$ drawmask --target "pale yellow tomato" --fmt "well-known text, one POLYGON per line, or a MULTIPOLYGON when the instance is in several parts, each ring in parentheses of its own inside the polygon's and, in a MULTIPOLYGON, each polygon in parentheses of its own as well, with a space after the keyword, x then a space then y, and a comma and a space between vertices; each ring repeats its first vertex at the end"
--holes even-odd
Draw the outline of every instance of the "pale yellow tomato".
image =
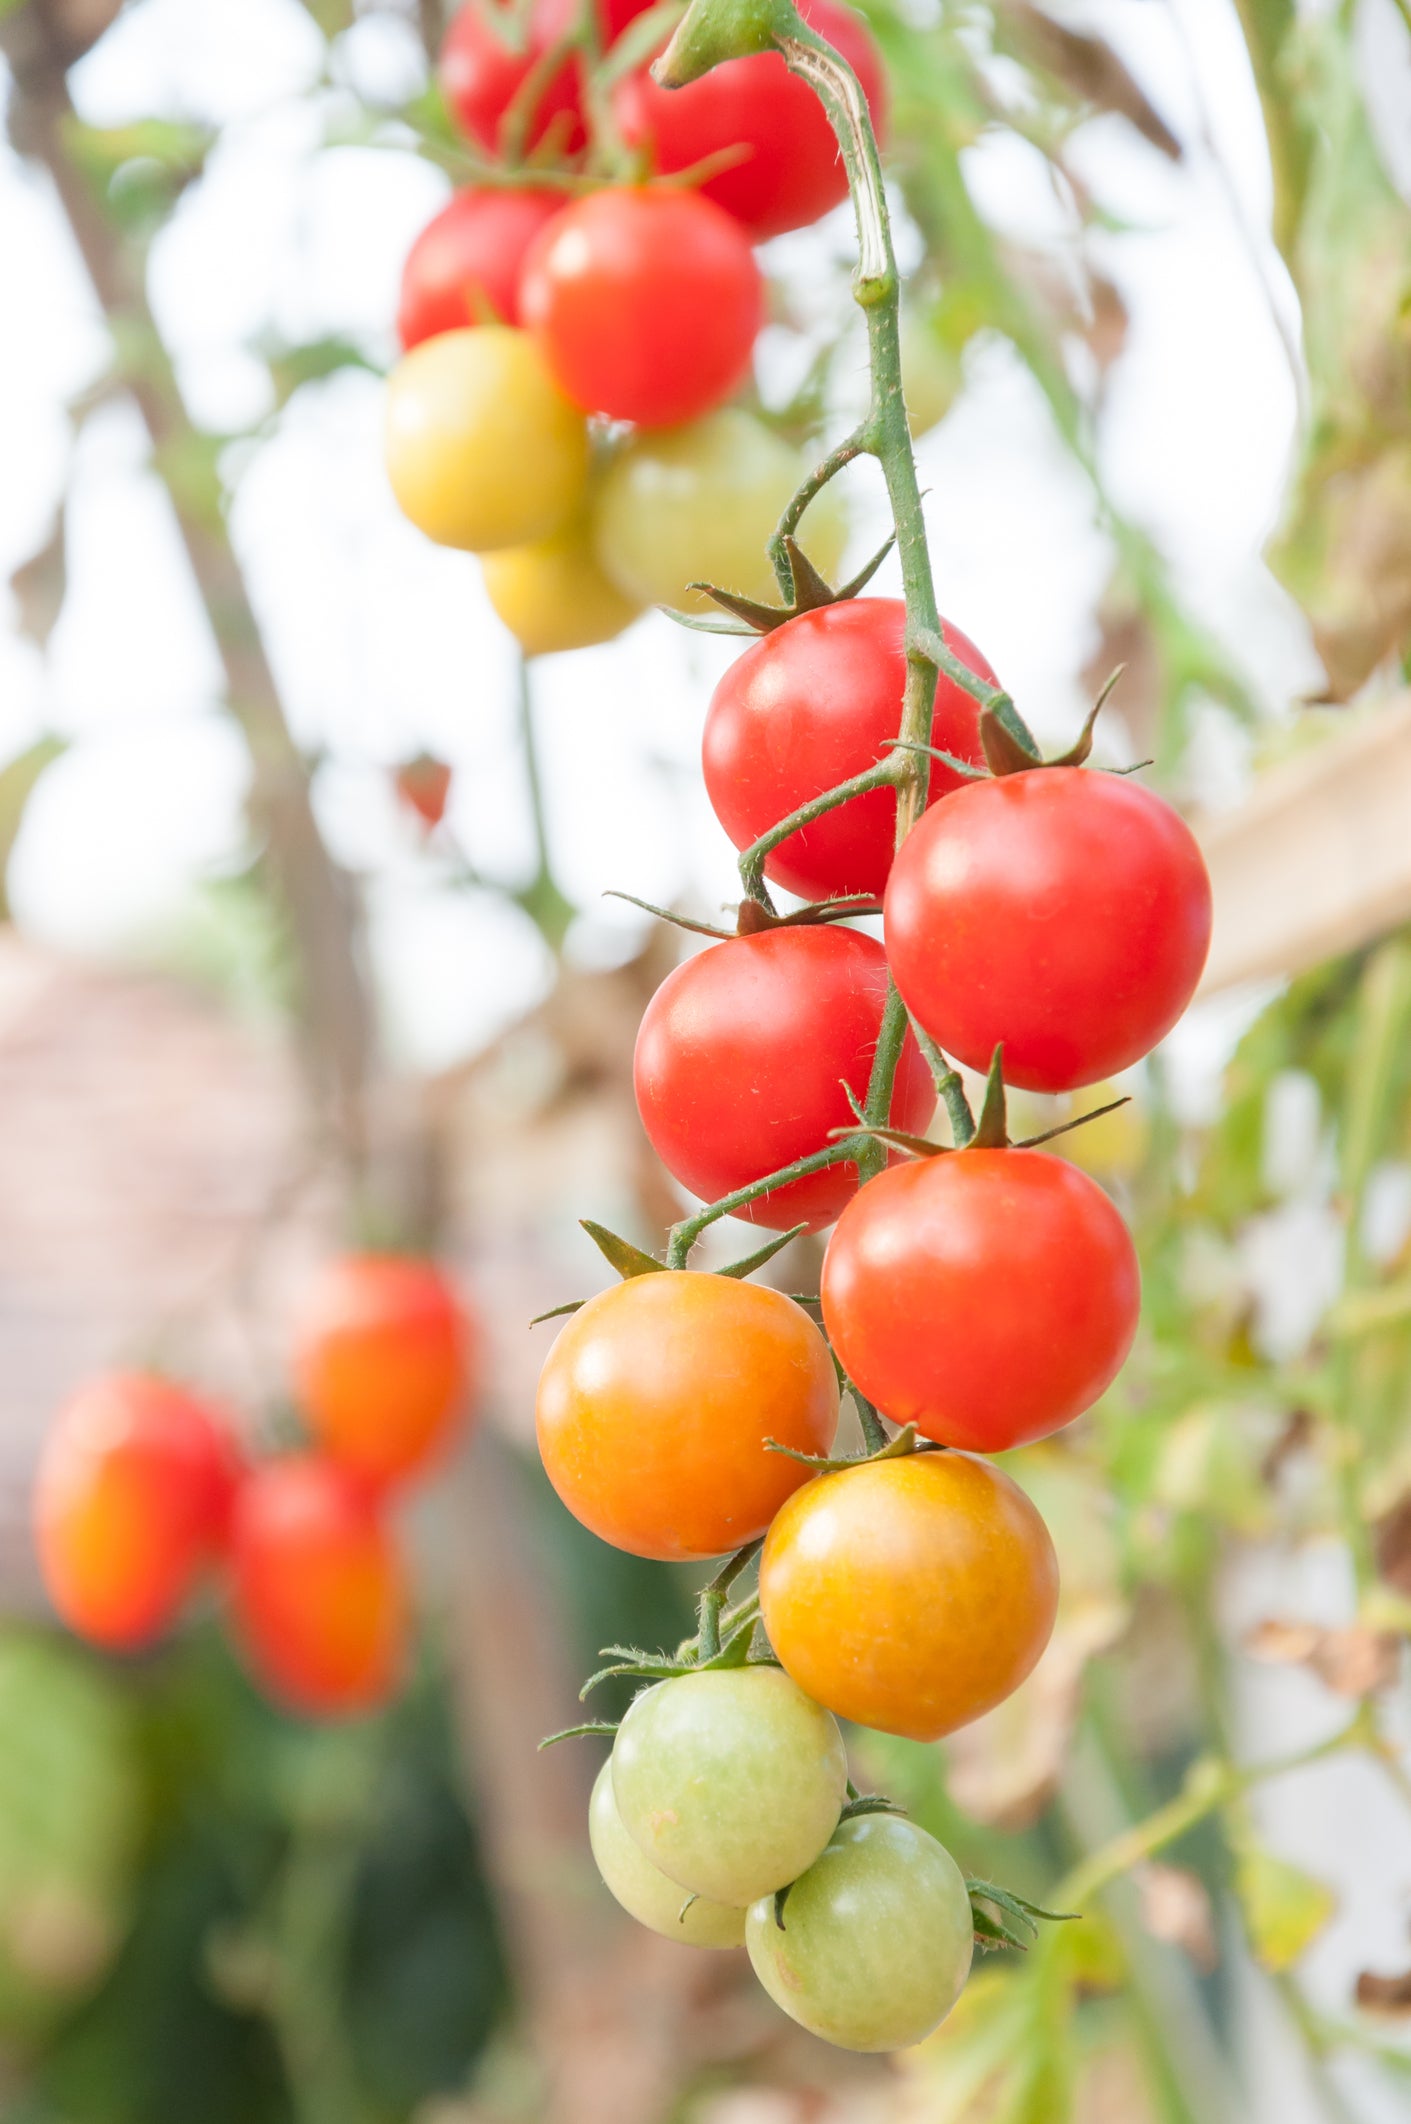
MULTIPOLYGON (((744 410, 728 408, 676 429, 642 431, 630 440, 606 472, 594 506, 596 551, 606 573, 625 593, 643 602, 696 611, 716 609, 703 594, 686 589, 689 582, 702 579, 760 601, 778 602, 779 592, 765 546, 778 520, 812 462, 744 410)), ((834 578, 845 541, 845 518, 838 489, 832 484, 812 503, 803 520, 801 544, 819 570, 834 578)))
MULTIPOLYGON (((1054 1140, 1053 1149, 1089 1174, 1104 1182, 1130 1178, 1143 1165, 1149 1145, 1151 1127, 1145 1110, 1135 1098, 1129 1096, 1128 1103, 1054 1140)), ((1110 1081, 1083 1088, 1069 1096, 1065 1119, 1093 1113, 1123 1096, 1124 1087, 1110 1081)))
POLYGON ((398 502, 408 518, 437 543, 475 551, 517 546, 551 535, 570 520, 582 503, 590 460, 585 418, 563 397, 529 335, 508 327, 484 326, 443 333, 421 343, 403 358, 389 377, 385 437, 387 471, 398 502))
POLYGON ((640 601, 629 598, 604 574, 594 551, 587 516, 579 516, 563 529, 533 544, 505 549, 486 556, 482 564, 486 589, 495 611, 529 656, 585 647, 607 641, 623 631, 642 609, 640 601))
POLYGON ((900 348, 903 394, 912 435, 918 438, 939 424, 952 408, 963 381, 959 355, 941 337, 924 312, 914 306, 903 306, 900 319, 900 348))

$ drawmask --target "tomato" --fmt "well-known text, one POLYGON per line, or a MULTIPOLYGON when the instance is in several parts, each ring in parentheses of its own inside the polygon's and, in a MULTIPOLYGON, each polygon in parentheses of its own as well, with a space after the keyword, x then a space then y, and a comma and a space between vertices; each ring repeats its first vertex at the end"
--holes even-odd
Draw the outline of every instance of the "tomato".
MULTIPOLYGON (((634 436, 612 461, 603 479, 594 511, 596 550, 604 570, 620 588, 643 603, 696 611, 718 611, 705 595, 686 586, 701 579, 759 600, 777 601, 779 594, 765 544, 809 467, 808 460, 750 414, 733 407, 676 430, 634 436)), ((802 543, 817 567, 828 577, 835 572, 845 542, 845 521, 838 488, 830 484, 805 513, 802 543)))
POLYGON ((626 596, 602 571, 593 548, 590 519, 584 514, 548 538, 531 545, 504 549, 483 558, 482 567, 486 590, 494 610, 529 656, 596 645, 617 636, 641 613, 641 603, 626 596))
POLYGON ((613 1791, 623 1825, 650 1862, 674 1881, 719 1903, 742 1907, 792 1881, 819 1857, 837 1823, 846 1796, 847 1759, 836 1721, 772 1664, 692 1674, 660 1683, 635 1699, 619 1727, 611 1760, 613 1791))
POLYGON ((394 784, 397 794, 404 804, 416 814, 426 828, 431 829, 439 825, 444 816, 452 778, 451 766, 423 752, 398 767, 394 773, 394 784))
MULTIPOLYGON (((905 608, 902 600, 861 597, 802 614, 755 641, 726 672, 713 694, 703 736, 703 770, 712 806, 736 846, 742 849, 802 805, 885 758, 900 729, 907 665, 904 646, 905 608)), ((766 876, 807 900, 861 893, 880 897, 892 865, 896 817, 896 795, 885 788, 854 799, 789 837, 765 861, 766 876)), ((937 687, 930 743, 981 766, 978 706, 963 688, 942 676, 937 687)), ((945 641, 958 657, 990 685, 998 683, 986 659, 959 630, 943 622, 945 641)), ((961 776, 937 761, 931 767, 930 803, 961 786, 961 776)))
POLYGON ((652 1864, 624 1827, 613 1792, 611 1760, 604 1763, 594 1784, 589 1811, 589 1841, 601 1878, 620 1905, 642 1924, 665 1937, 704 1948, 729 1948, 744 1944, 745 1910, 700 1898, 690 1899, 690 1893, 652 1864))
POLYGON ((746 376, 762 314, 762 281, 747 240, 731 217, 695 191, 636 186, 589 193, 563 210, 536 238, 525 261, 520 298, 523 317, 561 388, 582 410, 653 427, 675 425, 705 414, 733 392, 746 376))
POLYGON ((250 1471, 237 1497, 232 1538, 232 1613, 236 1640, 255 1680, 282 1706, 304 1716, 331 1717, 366 1712, 386 1700, 397 1686, 404 1665, 408 1602, 400 1556, 368 1493, 334 1462, 313 1454, 268 1460, 250 1471))
POLYGON ((1188 827, 1162 799, 1125 777, 1061 766, 970 784, 927 815, 905 842, 888 883, 885 913, 888 955, 900 990, 915 1018, 946 1052, 981 1070, 1002 1041, 1006 1080, 1024 1088, 1055 1093, 1091 1083, 1137 1062, 1169 1032, 1193 995, 1205 962, 1211 927, 1211 888, 1201 852, 1188 827))
POLYGON ((549 189, 469 188, 458 193, 415 239, 404 266, 396 327, 405 351, 441 332, 493 322, 519 324, 518 284, 525 254, 540 229, 564 206, 564 195, 549 189))
POLYGON ((754 1972, 775 2003, 803 2027, 836 2046, 859 2052, 893 2051, 918 2043, 946 2017, 965 1986, 973 1951, 973 1915, 964 1878, 948 1850, 909 1819, 878 1813, 842 1821, 821 1856, 790 1888, 779 1924, 772 1895, 755 1902, 747 1916, 747 1945, 754 1972))
POLYGON ((918 1740, 935 1740, 977 1718, 1009 1696, 1033 1669, 1052 1633, 1058 1593, 1058 1569, 1052 1542, 1037 1510, 1013 1481, 995 1466, 956 1452, 922 1452, 823 1475, 788 1500, 770 1530, 761 1559, 761 1612, 771 1644, 786 1670, 809 1695, 844 1719, 918 1740))
POLYGON ((389 480, 401 509, 420 530, 440 544, 480 551, 527 543, 561 529, 579 509, 586 491, 589 457, 586 423, 558 390, 528 335, 507 327, 489 326, 441 333, 404 356, 387 381, 386 457, 389 480))
POLYGON ((824 1321, 836 1354, 851 1379, 887 1416, 945 1444, 983 1452, 1003 1451, 1048 1436, 1091 1406, 1114 1380, 1131 1347, 1140 1310, 1140 1274, 1131 1237, 1108 1195, 1073 1164, 1040 1151, 970 1149, 914 1161, 878 1176, 845 1210, 829 1244, 820 1281, 824 1321))
MULTIPOLYGON (((789 72, 777 52, 730 60, 685 88, 666 92, 644 70, 624 78, 613 94, 614 113, 625 140, 651 151, 655 169, 664 174, 685 170, 738 145, 746 150, 739 160, 704 180, 699 191, 742 222, 755 242, 813 222, 847 196, 847 177, 833 130, 820 100, 807 82, 789 72)), ((881 58, 868 29, 856 14, 827 0, 807 0, 800 10, 807 22, 842 54, 860 78, 879 135, 885 132, 886 90, 881 58)))
POLYGON ((346 1469, 376 1488, 401 1480, 444 1452, 460 1422, 470 1387, 474 1353, 468 1321, 447 1279, 432 1262, 370 1253, 328 1263, 308 1295, 298 1319, 292 1362, 297 1396, 320 1445, 346 1469))
POLYGON ((535 148, 552 131, 553 144, 565 155, 576 153, 587 141, 581 108, 582 74, 578 57, 570 56, 544 80, 543 61, 573 27, 578 0, 534 0, 527 17, 519 0, 473 0, 460 8, 448 27, 441 49, 438 78, 449 110, 464 134, 494 156, 506 153, 510 145, 504 122, 533 71, 537 85, 522 138, 525 151, 535 148))
POLYGON ((82 1385, 59 1413, 47 1438, 36 1482, 34 1511, 36 1544, 48 1594, 60 1616, 74 1632, 111 1650, 130 1651, 149 1644, 173 1624, 196 1583, 224 1544, 237 1474, 237 1454, 224 1419, 184 1388, 159 1377, 139 1372, 112 1372, 82 1385))
MULTIPOLYGON (((828 1144, 830 1131, 853 1120, 844 1085, 864 1099, 889 983, 882 946, 861 932, 829 925, 781 928, 735 938, 694 955, 677 967, 654 994, 641 1023, 633 1062, 638 1111, 654 1148, 677 1180, 704 1200, 714 1200, 828 1144)), ((739 1213, 754 1222, 780 1231, 802 1221, 815 1230, 832 1222, 858 1188, 857 1168, 842 1164, 770 1192, 739 1213)), ((909 1034, 895 1081, 891 1113, 895 1126, 914 1132, 924 1129, 937 1103, 930 1071, 909 1034)))
POLYGON ((918 309, 904 305, 900 318, 900 355, 904 400, 913 437, 919 439, 939 424, 951 410, 965 381, 959 353, 918 309))
POLYGON ((570 1511, 603 1540, 636 1555, 677 1562, 723 1554, 763 1534, 778 1507, 808 1475, 800 1463, 764 1448, 767 1437, 809 1455, 828 1452, 837 1429, 838 1391, 832 1362, 820 1333, 800 1307, 773 1289, 718 1275, 681 1271, 644 1274, 590 1298, 562 1330, 543 1368, 537 1398, 538 1445, 551 1482, 570 1511))

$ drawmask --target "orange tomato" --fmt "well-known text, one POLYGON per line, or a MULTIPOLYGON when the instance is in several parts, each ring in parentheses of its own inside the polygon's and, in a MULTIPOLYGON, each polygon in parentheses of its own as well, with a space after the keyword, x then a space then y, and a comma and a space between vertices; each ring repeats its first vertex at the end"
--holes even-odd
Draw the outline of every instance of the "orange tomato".
POLYGON ((167 1629, 224 1540, 237 1473, 236 1449, 223 1419, 181 1386, 150 1374, 115 1372, 95 1378, 79 1389, 58 1416, 46 1442, 35 1491, 35 1537, 45 1582, 55 1609, 74 1632, 111 1650, 132 1650, 146 1645, 167 1629))
POLYGON ((421 1469, 446 1448, 460 1421, 471 1382, 473 1345, 469 1324, 444 1274, 430 1261, 386 1255, 348 1255, 328 1265, 308 1296, 297 1325, 293 1360, 296 1394, 319 1444, 346 1468, 373 1487, 386 1487, 421 1469))
POLYGON ((770 1530, 760 1563, 761 1612, 771 1643, 786 1672, 817 1702, 858 1724, 920 1740, 936 1740, 996 1706, 1025 1679, 1044 1650, 1053 1626, 1059 1585, 1055 1552, 1042 1518, 1015 1482, 992 1465, 951 1450, 865 1464, 821 1477, 786 1502, 770 1530))
POLYGON ((400 1555, 370 1496, 333 1462, 318 1455, 297 1455, 267 1461, 250 1472, 237 1497, 232 1531, 232 1611, 236 1640, 256 1683, 285 1708, 305 1716, 330 1717, 364 1712, 385 1701, 397 1686, 405 1655, 408 1601, 400 1555))
POLYGON ((839 1395, 832 1363, 819 1331, 799 1306, 772 1289, 718 1275, 683 1271, 637 1276, 591 1298, 560 1333, 541 1374, 537 1405, 538 1442, 548 1477, 571 1512, 603 1540, 638 1556, 679 1561, 717 1556, 756 1538, 809 1473, 799 1462, 765 1449, 767 1437, 807 1454, 827 1453, 836 1431, 839 1395))

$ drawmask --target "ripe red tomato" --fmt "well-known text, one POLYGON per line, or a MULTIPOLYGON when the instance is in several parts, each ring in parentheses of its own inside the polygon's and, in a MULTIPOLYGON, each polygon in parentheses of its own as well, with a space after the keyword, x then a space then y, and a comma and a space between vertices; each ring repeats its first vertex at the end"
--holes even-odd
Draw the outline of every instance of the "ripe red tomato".
POLYGON ((765 1449, 766 1438, 815 1456, 829 1451, 837 1426, 839 1389, 824 1338, 799 1306, 773 1289, 721 1276, 684 1271, 640 1275, 596 1295, 572 1317, 555 1342, 541 1374, 536 1411, 540 1452, 549 1479, 570 1511, 602 1539, 631 1553, 670 1562, 722 1555, 762 1534, 780 1505, 809 1475, 799 1462, 765 1449))
POLYGON ((397 326, 404 350, 440 333, 492 321, 514 325, 519 324, 519 281, 525 253, 540 229, 564 206, 564 195, 549 189, 472 188, 458 192, 423 230, 410 248, 403 271, 397 326))
POLYGON ((825 1326, 844 1371, 886 1416, 944 1444, 985 1452, 1001 1451, 1048 1436, 1095 1402, 1119 1372, 1133 1341, 1141 1303, 1139 1271, 1133 1243, 1115 1206, 1097 1184, 1070 1163, 1037 1150, 963 1150, 897 1166, 873 1180, 844 1211, 829 1243, 820 1284, 825 1326))
MULTIPOLYGON (((444 37, 438 75, 447 106, 464 133, 494 157, 507 151, 504 119, 530 75, 573 27, 578 0, 535 0, 525 29, 516 0, 471 0, 455 14, 444 37)), ((565 156, 577 152, 587 141, 581 108, 582 74, 578 55, 572 55, 540 86, 522 139, 525 151, 535 148, 552 129, 554 142, 565 156)))
MULTIPOLYGON (((904 603, 898 599, 858 598, 802 614, 752 643, 725 673, 711 700, 703 738, 703 770, 711 803, 731 839, 741 849, 805 803, 884 758, 900 727, 906 674, 904 603)), ((781 843, 764 864, 768 878, 806 899, 883 892, 893 859, 896 807, 893 792, 879 789, 841 806, 781 843)), ((966 761, 983 766, 977 704, 960 686, 942 676, 937 687, 930 742, 966 761)), ((943 621, 944 639, 955 654, 988 683, 998 683, 986 659, 958 629, 943 621)), ((929 802, 961 786, 963 778, 936 761, 932 764, 929 802)))
POLYGON ((374 1488, 402 1480, 445 1450, 462 1417, 472 1382, 474 1347, 469 1324, 447 1279, 432 1262, 393 1256, 349 1256, 327 1266, 308 1297, 298 1320, 292 1364, 298 1399, 321 1446, 346 1469, 374 1488))
POLYGON ((982 1070, 1002 1041, 1007 1082, 1041 1092, 1063 1092, 1108 1077, 1142 1058, 1169 1032, 1193 994, 1204 966, 1211 930, 1211 885, 1199 847, 1182 819, 1154 793, 1124 777, 1078 768, 1050 768, 969 784, 923 818, 898 855, 885 896, 887 951, 898 986, 916 1020, 949 1055, 982 1070))
POLYGON ((824 1475, 791 1496, 771 1526, 760 1561, 761 1613, 772 1645, 786 1672, 817 1702, 857 1724, 927 1742, 938 1739, 1003 1702, 1033 1669, 1051 1636, 1058 1596, 1058 1564, 1043 1518, 1016 1484, 998 1468, 958 1453, 921 1453, 824 1475))
MULTIPOLYGON (((614 113, 626 141, 651 151, 655 169, 663 175, 687 169, 724 150, 743 146, 743 158, 702 182, 702 193, 737 218, 756 242, 811 223, 847 196, 847 178, 832 128, 814 89, 789 71, 779 53, 767 53, 729 61, 682 90, 664 91, 645 69, 622 80, 614 94, 614 113)), ((880 55, 866 25, 852 11, 827 0, 806 0, 800 12, 851 64, 863 87, 879 138, 886 132, 886 84, 880 55)))
MULTIPOLYGON (((853 1118, 843 1084, 864 1099, 889 981, 883 948, 864 933, 829 925, 778 929, 735 938, 694 955, 675 969, 652 997, 639 1031, 633 1065, 638 1110, 653 1146, 676 1178, 704 1200, 714 1200, 828 1144, 830 1130, 848 1125, 853 1118)), ((781 1230, 805 1220, 813 1230, 831 1223, 857 1190, 857 1168, 842 1164, 767 1193, 740 1213, 757 1224, 781 1230)), ((931 1074, 909 1033, 893 1089, 893 1125, 912 1132, 922 1130, 936 1106, 931 1074)))
POLYGON ((270 1460, 251 1470, 236 1499, 232 1541, 232 1611, 236 1640, 256 1682, 280 1704, 300 1715, 326 1717, 367 1711, 387 1699, 398 1684, 405 1653, 408 1601, 400 1556, 370 1497, 341 1469, 320 1455, 303 1455, 270 1460))
POLYGON ((729 214, 690 190, 638 187, 588 193, 561 212, 536 238, 526 260, 521 287, 521 311, 562 391, 583 410, 651 427, 681 424, 707 412, 730 395, 746 376, 762 313, 762 282, 747 239, 729 214))
POLYGON ((439 825, 444 816, 452 779, 452 770, 449 764, 423 752, 400 766, 394 771, 394 786, 400 799, 430 829, 439 825))
POLYGON ((89 1380, 60 1411, 47 1439, 35 1490, 35 1536, 46 1587, 57 1611, 73 1631, 99 1645, 126 1652, 148 1644, 172 1624, 203 1570, 213 1561, 225 1539, 238 1468, 236 1451, 224 1420, 180 1385, 149 1374, 116 1372, 89 1380))

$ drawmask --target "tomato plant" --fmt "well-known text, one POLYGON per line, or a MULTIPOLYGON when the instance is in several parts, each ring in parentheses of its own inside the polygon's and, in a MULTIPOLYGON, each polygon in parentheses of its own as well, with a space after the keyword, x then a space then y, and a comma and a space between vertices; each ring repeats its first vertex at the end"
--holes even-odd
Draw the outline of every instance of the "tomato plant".
POLYGON ((1092 1405, 1113 1381, 1132 1344, 1140 1308, 1140 1278, 1134 1247, 1118 1210, 1098 1185, 1069 1162, 1034 1149, 968 1149, 910 1162, 878 1177, 846 1208, 829 1243, 820 1285, 825 1324, 841 1364, 883 1414, 945 1444, 988 1453, 1049 1436, 1092 1405))
POLYGON ((675 1882, 718 1903, 742 1907, 792 1881, 818 1857, 835 1828, 846 1796, 848 1762, 836 1721, 776 1667, 765 1665, 691 1674, 663 1682, 634 1699, 618 1730, 611 1759, 613 1792, 624 1827, 651 1863, 675 1882))
POLYGON ((776 2004, 812 2033, 839 2047, 862 2052, 889 2051, 916 2045, 946 2017, 966 1983, 973 1950, 973 1917, 965 1880, 947 1850, 917 1824, 883 1812, 844 1820, 814 1864, 790 1886, 782 1911, 768 1895, 749 1909, 746 1938, 753 1969, 776 2004))
POLYGON ((744 1944, 745 1914, 743 1908, 713 1902, 698 1895, 694 1897, 652 1863, 625 1828, 614 1796, 612 1762, 605 1761, 594 1783, 589 1808, 589 1839, 594 1859, 605 1885, 622 1907, 647 1928, 685 1944, 709 1948, 729 1948, 744 1944))
MULTIPOLYGON (((813 90, 772 51, 730 61, 685 88, 667 92, 644 70, 628 75, 613 92, 614 114, 626 141, 650 152, 654 169, 663 174, 686 170, 738 149, 736 158, 701 181, 700 192, 736 218, 756 242, 813 222, 847 196, 846 173, 830 123, 813 90)), ((879 54, 866 26, 852 11, 829 0, 810 0, 800 10, 807 22, 849 61, 861 82, 879 135, 884 131, 887 92, 879 54)))
POLYGON ((508 548, 484 556, 481 566, 487 594, 499 618, 530 656, 587 647, 614 638, 639 615, 642 605, 619 589, 602 570, 593 547, 590 518, 580 514, 561 530, 532 545, 508 548))
POLYGON ((389 479, 400 507, 416 526, 438 543, 479 552, 522 544, 551 535, 569 522, 583 501, 590 450, 584 419, 557 388, 530 336, 508 327, 488 326, 440 333, 407 353, 389 378, 386 415, 386 460, 389 479))
MULTIPOLYGON (((866 1095, 887 992, 888 976, 883 948, 860 931, 821 925, 777 928, 728 940, 686 959, 657 990, 642 1020, 633 1061, 638 1110, 651 1142, 675 1178, 706 1201, 724 1196, 821 1148, 853 1119, 847 1087, 860 1102, 866 1095)), ((856 1167, 841 1163, 759 1196, 741 1212, 753 1221, 782 1230, 804 1221, 812 1230, 831 1223, 858 1188, 856 1167)), ((921 1129, 936 1105, 930 1071, 910 1038, 897 1073, 890 1115, 898 1128, 921 1129)))
POLYGON ((952 1451, 868 1462, 821 1476, 788 1501, 771 1526, 759 1569, 761 1612, 771 1645, 798 1686, 842 1718, 921 1741, 938 1739, 1002 1702, 1030 1672, 1048 1643, 1056 1610, 1058 1565, 1040 1514, 1010 1477, 985 1461, 952 1451))
POLYGON ((400 1680, 405 1658, 409 1603, 398 1551, 370 1496, 348 1473, 328 1458, 311 1454, 266 1460, 249 1471, 236 1498, 231 1541, 231 1612, 236 1641, 256 1682, 287 1710, 309 1717, 340 1717, 370 1711, 388 1699, 400 1680))
POLYGON ((706 414, 734 391, 746 375, 762 313, 762 283, 747 239, 729 215, 695 191, 633 186, 591 193, 570 204, 539 233, 525 258, 520 299, 524 319, 565 395, 585 411, 651 427, 674 426, 706 414))
MULTIPOLYGON (((714 609, 692 582, 708 581, 761 599, 778 593, 764 546, 807 466, 799 453, 753 415, 739 408, 727 408, 672 431, 638 433, 616 454, 605 472, 594 509, 596 551, 606 574, 638 602, 694 611, 714 609)), ((827 488, 805 514, 800 541, 822 574, 832 575, 842 554, 846 523, 836 488, 827 488)))
POLYGON ((346 1469, 376 1488, 404 1480, 447 1449, 473 1388, 475 1351, 469 1323, 447 1279, 433 1263, 406 1256, 352 1255, 326 1264, 306 1299, 298 1318, 292 1364, 297 1397, 319 1444, 346 1469))
POLYGON ((58 1414, 48 1436, 36 1484, 34 1514, 36 1542, 48 1594, 61 1617, 77 1634, 112 1650, 131 1651, 147 1645, 171 1627, 204 1571, 213 1563, 224 1544, 239 1463, 225 1419, 176 1383, 144 1372, 114 1372, 98 1376, 80 1387, 58 1414))
POLYGON ((827 1453, 838 1421, 838 1387, 825 1343, 806 1313, 781 1293, 727 1277, 686 1272, 635 1276, 587 1301, 562 1331, 541 1373, 536 1410, 540 1452, 550 1480, 571 1512, 601 1538, 636 1555, 679 1561, 720 1555, 763 1534, 780 1503, 808 1477, 800 1463, 765 1448, 767 1437, 807 1454, 827 1453))
POLYGON ((885 917, 889 960, 908 1009, 946 1052, 981 1070, 1001 1042, 1008 1082, 1053 1093, 1092 1083, 1137 1062, 1168 1033, 1192 997, 1205 962, 1211 927, 1210 883, 1198 845, 1180 816, 1158 796, 1124 777, 1060 765, 969 785, 926 816, 899 854, 887 887, 885 917))
MULTIPOLYGON (((762 637, 739 657, 715 688, 705 726, 702 756, 707 793, 723 826, 741 850, 808 802, 886 757, 898 730, 906 681, 905 607, 899 599, 868 598, 844 601, 800 614, 762 637)), ((765 860, 765 876, 804 899, 883 893, 894 856, 896 792, 880 788, 856 797, 787 837, 765 860)), ((977 702, 944 675, 937 684, 929 743, 977 766, 983 765, 977 702)), ((944 637, 953 652, 986 683, 998 684, 987 660, 959 630, 943 622, 944 637)), ((962 786, 962 776, 939 761, 932 766, 928 802, 962 786)))
POLYGON ((417 237, 404 264, 397 320, 398 333, 404 351, 442 332, 489 323, 519 325, 519 282, 525 255, 535 236, 564 205, 564 195, 547 188, 468 188, 459 192, 417 237))

